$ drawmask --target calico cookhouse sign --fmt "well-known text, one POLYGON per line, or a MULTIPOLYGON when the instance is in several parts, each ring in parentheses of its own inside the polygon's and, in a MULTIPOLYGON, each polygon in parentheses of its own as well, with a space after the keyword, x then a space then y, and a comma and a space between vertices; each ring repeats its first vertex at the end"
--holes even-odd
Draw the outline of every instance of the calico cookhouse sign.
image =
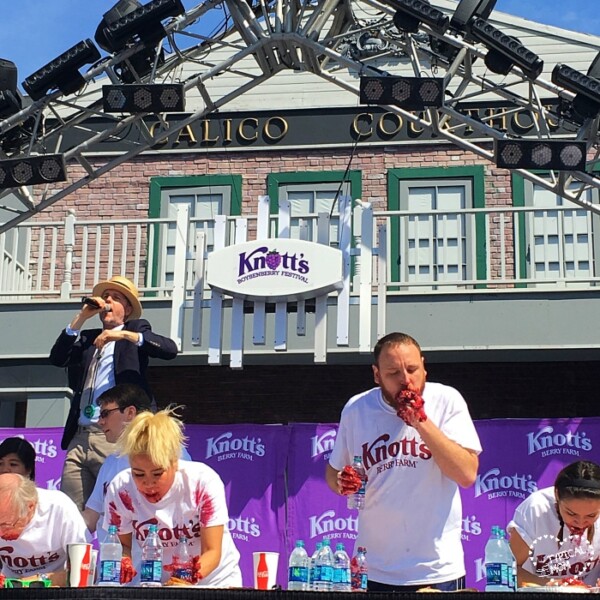
POLYGON ((343 257, 341 251, 325 245, 296 239, 273 238, 229 246, 210 254, 207 263, 207 283, 212 289, 237 298, 270 302, 294 301, 317 297, 342 288, 343 274, 343 257))

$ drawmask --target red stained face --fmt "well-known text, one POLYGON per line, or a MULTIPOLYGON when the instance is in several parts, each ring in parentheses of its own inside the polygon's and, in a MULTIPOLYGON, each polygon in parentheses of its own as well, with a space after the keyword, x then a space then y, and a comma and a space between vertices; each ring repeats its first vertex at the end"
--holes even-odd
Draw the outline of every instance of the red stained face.
POLYGON ((177 468, 177 463, 173 463, 167 470, 154 464, 147 455, 130 456, 129 460, 135 485, 139 492, 148 502, 155 503, 159 502, 166 494, 170 489, 174 481, 177 468))
POLYGON ((418 348, 412 344, 398 344, 394 345, 388 345, 383 348, 379 356, 377 365, 373 365, 374 380, 380 387, 385 401, 392 406, 395 406, 395 399, 398 393, 406 389, 410 389, 421 395, 424 388, 427 374, 424 367, 424 360, 418 348))
POLYGON ((35 508, 35 504, 31 504, 28 508, 28 512, 25 516, 19 517, 15 510, 11 508, 9 503, 7 501, 5 505, 5 510, 0 510, 0 538, 4 540, 10 541, 18 539, 31 519, 35 508))
POLYGON ((597 521, 600 516, 600 499, 584 498, 571 498, 558 501, 559 510, 562 518, 571 535, 581 535, 591 526, 597 521))

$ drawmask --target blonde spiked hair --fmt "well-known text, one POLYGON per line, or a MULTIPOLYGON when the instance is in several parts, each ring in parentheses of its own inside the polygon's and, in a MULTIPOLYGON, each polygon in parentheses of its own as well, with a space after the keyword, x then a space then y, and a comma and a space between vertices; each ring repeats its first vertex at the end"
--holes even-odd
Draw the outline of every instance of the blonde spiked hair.
POLYGON ((173 465, 180 457, 182 446, 186 440, 183 431, 183 424, 176 413, 177 407, 169 407, 154 414, 148 411, 139 413, 128 425, 119 439, 118 444, 120 454, 128 457, 142 455, 146 455, 154 465, 160 468, 167 469, 173 465))

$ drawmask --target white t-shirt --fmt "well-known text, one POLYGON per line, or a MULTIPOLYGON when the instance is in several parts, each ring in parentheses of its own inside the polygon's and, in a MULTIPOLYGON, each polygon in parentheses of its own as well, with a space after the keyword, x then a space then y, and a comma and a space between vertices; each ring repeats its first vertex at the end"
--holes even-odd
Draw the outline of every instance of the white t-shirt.
MULTIPOLYGON (((130 467, 128 456, 121 456, 117 453, 113 453, 106 458, 99 471, 94 488, 90 496, 86 502, 86 508, 90 508, 99 514, 99 518, 97 523, 96 536, 99 543, 102 543, 106 538, 108 534, 107 530, 103 526, 104 500, 108 487, 114 477, 122 471, 130 467)), ((192 460, 186 448, 182 445, 181 452, 181 459, 187 461, 192 460)))
MULTIPOLYGON (((108 529, 109 524, 117 524, 120 534, 133 533, 132 562, 139 574, 141 555, 141 548, 147 536, 149 525, 157 524, 159 536, 163 544, 163 565, 170 565, 180 536, 187 536, 190 556, 200 555, 200 532, 202 527, 224 526, 221 560, 216 569, 197 584, 202 587, 241 587, 242 579, 239 567, 239 554, 228 529, 228 513, 223 482, 212 468, 202 463, 180 460, 173 485, 164 497, 157 503, 150 503, 137 491, 130 468, 120 472, 109 485, 105 501, 104 528, 108 529)), ((169 573, 163 569, 163 582, 169 578, 169 573)))
POLYGON ((581 572, 580 579, 592 586, 600 576, 600 527, 597 521, 591 545, 587 540, 587 529, 583 536, 570 536, 567 526, 563 528, 563 542, 559 544, 558 537, 560 525, 555 505, 554 488, 550 487, 535 491, 516 508, 513 519, 507 526, 508 532, 515 530, 530 548, 530 557, 522 566, 525 570, 542 577, 553 578, 572 577, 581 572))
MULTIPOLYGON (((355 455, 362 456, 368 476, 364 509, 359 514, 357 546, 365 546, 368 552, 369 580, 392 585, 415 585, 439 583, 465 576, 463 550, 461 540, 462 505, 457 484, 443 475, 433 458, 430 451, 414 428, 407 425, 397 416, 396 411, 383 400, 381 390, 377 387, 351 398, 343 409, 336 441, 329 462, 336 471, 351 463, 355 455)), ((480 452, 481 444, 464 400, 456 389, 440 384, 427 382, 423 394, 426 415, 447 437, 465 448, 480 452)))
POLYGON ((32 519, 17 540, 6 540, 0 537, 0 561, 2 565, 1 573, 7 577, 16 578, 27 577, 37 574, 65 570, 67 556, 66 552, 67 544, 86 542, 86 526, 76 504, 64 492, 38 488, 38 503, 32 519))

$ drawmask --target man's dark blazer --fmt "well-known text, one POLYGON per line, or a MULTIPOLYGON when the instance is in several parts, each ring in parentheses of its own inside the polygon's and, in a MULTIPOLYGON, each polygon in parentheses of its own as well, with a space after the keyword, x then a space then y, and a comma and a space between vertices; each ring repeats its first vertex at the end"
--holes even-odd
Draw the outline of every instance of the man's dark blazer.
MULTIPOLYGON (((145 342, 140 346, 125 340, 120 340, 115 343, 114 356, 114 370, 115 384, 130 383, 138 385, 145 389, 151 399, 152 397, 146 377, 146 371, 150 357, 169 360, 175 358, 178 351, 175 342, 169 338, 154 333, 149 322, 144 319, 127 321, 124 325, 124 330, 142 333, 145 342)), ((62 449, 66 449, 77 431, 80 408, 80 401, 86 374, 96 349, 93 343, 96 338, 103 330, 99 328, 81 331, 79 336, 68 335, 64 329, 56 341, 50 353, 50 361, 55 366, 67 368, 69 384, 74 393, 61 444, 62 449)))

